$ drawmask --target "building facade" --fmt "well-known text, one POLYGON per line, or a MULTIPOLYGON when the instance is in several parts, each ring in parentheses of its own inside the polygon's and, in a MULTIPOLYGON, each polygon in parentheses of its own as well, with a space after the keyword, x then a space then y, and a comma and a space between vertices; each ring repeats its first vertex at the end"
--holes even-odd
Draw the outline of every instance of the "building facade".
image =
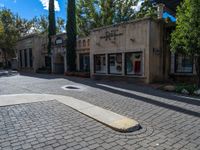
POLYGON ((163 69, 163 50, 162 48, 163 44, 161 38, 163 34, 162 29, 163 24, 157 20, 157 21, 147 18, 124 23, 114 25, 93 30, 90 35, 91 43, 90 51, 90 55, 91 67, 90 65, 91 72, 91 76, 95 78, 109 77, 114 78, 121 78, 131 80, 135 80, 142 81, 147 83, 151 82, 160 81, 164 78, 162 67, 163 69))
MULTIPOLYGON (((66 44, 66 39, 67 41, 66 33, 61 33, 63 34, 59 34, 52 37, 52 53, 51 51, 52 57, 52 73, 56 73, 58 74, 67 72, 67 63, 66 44)), ((76 70, 82 72, 89 72, 90 70, 90 41, 89 37, 79 37, 78 39, 77 37, 76 58, 76 70)))
MULTIPOLYGON (((194 62, 191 58, 178 54, 174 54, 170 52, 170 36, 175 27, 175 24, 166 23, 161 19, 144 18, 136 20, 104 27, 95 29, 90 32, 90 36, 86 37, 77 37, 76 58, 76 70, 79 72, 90 72, 90 76, 95 79, 100 79, 104 78, 113 79, 133 81, 139 81, 147 83, 172 80, 176 81, 181 80, 194 82, 196 79, 196 74, 194 62)), ((47 42, 48 44, 47 36, 31 35, 22 39, 17 43, 18 61, 20 70, 36 71, 39 68, 46 66, 47 62, 47 42)), ((63 74, 67 72, 66 39, 67 41, 66 32, 52 37, 51 62, 52 73, 63 74)))
POLYGON ((47 36, 35 34, 21 38, 18 42, 16 48, 17 49, 18 65, 18 69, 22 71, 25 71, 36 72, 38 69, 46 66, 45 61, 45 60, 47 57, 47 36))

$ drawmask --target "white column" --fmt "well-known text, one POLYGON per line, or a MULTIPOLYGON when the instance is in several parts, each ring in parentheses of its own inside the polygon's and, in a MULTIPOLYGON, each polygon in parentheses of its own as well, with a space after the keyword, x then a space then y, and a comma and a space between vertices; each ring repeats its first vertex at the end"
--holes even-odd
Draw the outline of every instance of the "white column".
POLYGON ((159 5, 158 3, 157 10, 158 15, 157 13, 158 16, 158 19, 162 19, 164 10, 164 7, 165 5, 161 3, 159 5))

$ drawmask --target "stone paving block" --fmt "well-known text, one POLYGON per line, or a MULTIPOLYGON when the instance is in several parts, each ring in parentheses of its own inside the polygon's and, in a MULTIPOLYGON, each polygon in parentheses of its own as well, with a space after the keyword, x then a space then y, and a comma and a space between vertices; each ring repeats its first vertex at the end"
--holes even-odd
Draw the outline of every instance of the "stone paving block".
POLYGON ((81 146, 81 150, 89 150, 89 146, 97 144, 100 146, 95 149, 124 150, 128 149, 133 150, 141 148, 146 150, 155 148, 155 150, 162 148, 169 150, 183 149, 184 150, 193 150, 200 149, 200 119, 196 115, 200 114, 199 103, 195 100, 184 101, 170 93, 164 93, 161 91, 132 84, 125 84, 109 83, 111 86, 124 88, 133 91, 139 91, 143 93, 148 94, 150 99, 145 100, 141 97, 137 97, 130 94, 128 97, 124 92, 115 90, 103 89, 102 87, 98 86, 96 82, 86 79, 83 80, 79 78, 60 79, 48 80, 44 78, 39 80, 43 81, 38 83, 38 78, 19 76, 17 77, 7 78, 6 81, 0 79, 0 89, 4 89, 0 94, 21 93, 29 93, 30 91, 34 93, 46 93, 64 95, 73 97, 112 111, 130 118, 134 118, 142 124, 143 129, 128 135, 113 131, 98 122, 91 119, 56 101, 39 102, 35 103, 1 107, 0 112, 0 120, 4 121, 0 125, 0 129, 4 129, 4 131, 0 130, 0 149, 2 149, 2 143, 6 142, 10 142, 10 144, 5 144, 4 148, 20 149, 21 150, 24 143, 30 143, 33 149, 47 149, 49 145, 54 149, 57 147, 64 145, 67 149, 77 149, 81 146), (69 91, 63 92, 62 89, 57 89, 64 84, 73 84, 82 83, 87 85, 86 91, 82 92, 73 92, 69 91), (152 94, 165 99, 154 99, 157 103, 152 103, 152 94), (58 140, 67 140, 67 143, 58 140), (44 139, 40 140, 39 136, 41 139, 43 134, 44 139), (156 146, 157 142, 161 145, 156 146), (15 144, 19 141, 19 145, 15 144), (33 85, 30 87, 30 82, 33 85), (180 109, 184 110, 181 113, 180 109), (166 107, 166 103, 169 107, 166 107))

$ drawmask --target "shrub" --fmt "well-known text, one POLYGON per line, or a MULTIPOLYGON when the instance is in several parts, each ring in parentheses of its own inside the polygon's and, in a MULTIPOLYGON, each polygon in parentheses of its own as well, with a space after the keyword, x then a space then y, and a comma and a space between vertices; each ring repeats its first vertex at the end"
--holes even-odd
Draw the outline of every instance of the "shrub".
POLYGON ((179 84, 177 85, 176 86, 176 92, 181 93, 183 89, 185 89, 191 94, 195 93, 193 92, 197 90, 198 90, 198 86, 194 84, 190 85, 192 84, 188 85, 190 84, 179 84))

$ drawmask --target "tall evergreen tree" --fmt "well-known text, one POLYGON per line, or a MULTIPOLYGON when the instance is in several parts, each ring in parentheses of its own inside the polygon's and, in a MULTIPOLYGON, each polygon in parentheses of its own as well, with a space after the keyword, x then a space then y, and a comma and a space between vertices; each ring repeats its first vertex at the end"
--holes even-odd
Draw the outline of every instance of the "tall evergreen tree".
POLYGON ((48 40, 49 38, 48 47, 48 52, 50 55, 51 49, 51 36, 52 36, 56 34, 56 28, 55 13, 55 9, 54 0, 49 0, 49 14, 48 19, 49 19, 48 34, 48 40))
POLYGON ((195 61, 196 71, 199 79, 198 84, 199 88, 200 86, 200 8, 200 0, 184 0, 182 4, 178 7, 177 12, 177 16, 176 14, 177 19, 176 26, 177 24, 176 29, 172 34, 171 43, 172 51, 175 52, 183 53, 183 54, 191 57, 194 58, 195 61))
POLYGON ((67 47, 66 45, 67 49, 67 71, 75 71, 76 69, 76 31, 77 33, 76 28, 76 11, 75 0, 68 0, 67 15, 67 24, 66 28, 67 34, 67 47))

